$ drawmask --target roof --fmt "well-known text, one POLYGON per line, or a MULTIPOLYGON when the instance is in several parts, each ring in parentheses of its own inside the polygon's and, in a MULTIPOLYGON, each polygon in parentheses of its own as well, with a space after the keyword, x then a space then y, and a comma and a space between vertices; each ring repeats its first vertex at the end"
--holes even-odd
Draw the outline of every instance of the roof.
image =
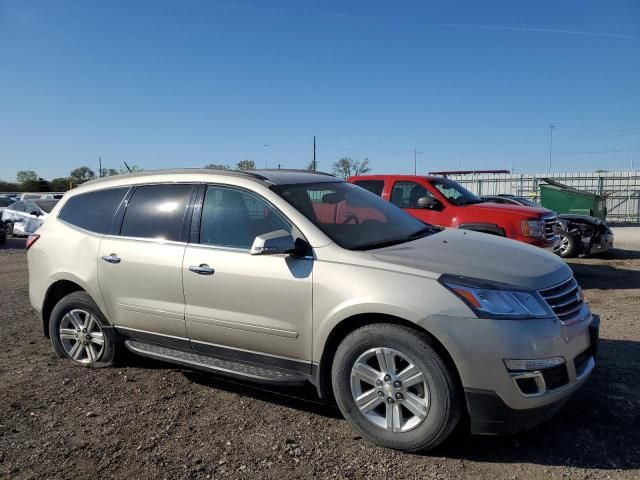
POLYGON ((89 181, 82 184, 82 186, 89 185, 94 185, 116 179, 121 180, 125 180, 129 178, 138 179, 163 175, 182 175, 223 176, 250 179, 261 182, 277 185, 304 183, 331 182, 342 181, 342 180, 329 174, 321 172, 310 172, 302 170, 265 169, 263 170, 225 170, 190 168, 185 168, 181 169, 170 169, 148 170, 101 178, 89 181))

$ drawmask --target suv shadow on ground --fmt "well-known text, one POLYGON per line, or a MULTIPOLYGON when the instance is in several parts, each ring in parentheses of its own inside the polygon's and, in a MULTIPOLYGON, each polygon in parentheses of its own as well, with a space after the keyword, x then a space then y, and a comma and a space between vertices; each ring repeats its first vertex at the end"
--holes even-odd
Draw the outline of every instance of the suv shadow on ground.
MULTIPOLYGON (((626 383, 633 371, 640 369, 640 342, 604 339, 600 341, 597 368, 587 385, 573 397, 555 417, 534 429, 511 436, 501 437, 467 435, 464 424, 445 444, 424 455, 491 463, 528 463, 550 466, 561 466, 609 470, 628 470, 640 468, 640 431, 636 427, 640 422, 640 386, 626 383)), ((319 400, 314 387, 269 387, 186 369, 183 373, 189 381, 209 388, 216 389, 328 418, 342 418, 337 406, 319 400)), ((163 368, 165 364, 133 356, 127 361, 128 366, 142 368, 163 368)), ((354 430, 354 441, 363 441, 354 430)))
POLYGON ((580 285, 585 290, 594 289, 609 290, 640 289, 640 270, 634 270, 623 268, 618 268, 614 262, 605 264, 599 263, 581 263, 569 262, 569 266, 573 271, 576 279, 580 285))

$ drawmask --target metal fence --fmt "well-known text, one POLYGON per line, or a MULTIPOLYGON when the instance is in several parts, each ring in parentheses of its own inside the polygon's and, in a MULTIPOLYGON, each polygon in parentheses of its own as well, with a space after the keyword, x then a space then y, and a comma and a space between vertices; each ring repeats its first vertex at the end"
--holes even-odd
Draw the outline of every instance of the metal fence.
POLYGON ((447 177, 458 182, 474 193, 480 195, 510 194, 528 197, 536 202, 539 198, 540 194, 539 186, 541 178, 549 178, 572 187, 601 195, 607 199, 607 222, 640 222, 640 171, 610 171, 599 173, 588 173, 516 174, 483 174, 451 175, 447 177))

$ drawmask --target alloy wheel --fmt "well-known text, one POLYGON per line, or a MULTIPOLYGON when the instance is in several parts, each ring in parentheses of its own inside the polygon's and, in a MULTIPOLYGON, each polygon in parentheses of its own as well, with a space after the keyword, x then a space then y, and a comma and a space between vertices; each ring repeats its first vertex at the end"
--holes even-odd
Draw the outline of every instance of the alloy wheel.
POLYGON ((351 373, 351 391, 356 405, 365 418, 380 428, 395 432, 405 432, 417 427, 424 421, 428 413, 430 404, 429 391, 425 375, 416 364, 406 355, 394 349, 381 347, 367 350, 354 363, 351 373))
POLYGON ((570 242, 568 237, 564 235, 562 235, 559 247, 559 252, 560 250, 561 255, 565 255, 568 253, 570 246, 570 242))
POLYGON ((88 364, 93 363, 99 360, 104 350, 105 340, 103 332, 99 322, 93 314, 81 309, 74 309, 65 314, 61 321, 59 329, 59 338, 66 353, 75 361, 84 364, 88 364))

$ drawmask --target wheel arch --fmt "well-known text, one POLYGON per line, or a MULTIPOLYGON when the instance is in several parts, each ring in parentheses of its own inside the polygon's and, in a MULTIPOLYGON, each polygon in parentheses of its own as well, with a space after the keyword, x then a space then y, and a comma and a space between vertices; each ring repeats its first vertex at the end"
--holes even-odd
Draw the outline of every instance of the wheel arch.
POLYGON ((49 335, 49 324, 51 314, 56 304, 64 297, 74 292, 79 291, 87 292, 85 291, 87 290, 77 283, 73 281, 65 279, 60 279, 51 284, 48 288, 46 292, 42 307, 42 325, 44 334, 48 339, 49 335))
POLYGON ((333 327, 325 342, 319 363, 314 365, 313 380, 319 395, 323 400, 334 401, 331 380, 331 370, 336 350, 341 341, 349 334, 357 329, 366 325, 384 323, 404 326, 427 335, 431 340, 433 346, 449 368, 456 384, 462 390, 462 382, 456 365, 452 357, 441 341, 433 334, 418 324, 394 315, 379 313, 363 313, 353 315, 344 319, 333 327))

